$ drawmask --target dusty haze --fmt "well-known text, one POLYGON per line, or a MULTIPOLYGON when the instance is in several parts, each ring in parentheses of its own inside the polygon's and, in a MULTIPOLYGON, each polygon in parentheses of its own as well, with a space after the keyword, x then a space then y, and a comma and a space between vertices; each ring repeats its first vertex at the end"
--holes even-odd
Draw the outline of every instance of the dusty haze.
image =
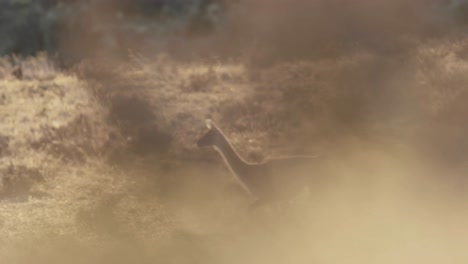
MULTIPOLYGON (((467 40, 460 32, 464 27, 444 5, 399 1, 270 1, 237 2, 223 31, 204 36, 180 35, 149 35, 142 39, 130 38, 118 47, 102 52, 102 48, 75 39, 67 52, 100 56, 90 58, 66 71, 58 70, 44 55, 23 59, 2 59, 0 69, 0 176, 0 260, 5 263, 261 263, 466 263, 468 259, 467 154, 468 111, 467 40), (237 187, 214 149, 196 149, 194 142, 205 131, 204 118, 212 118, 247 160, 257 161, 269 156, 319 153, 330 156, 334 165, 325 178, 311 170, 310 175, 318 180, 316 188, 300 193, 290 201, 248 213, 246 208, 253 201, 237 187), (13 64, 21 64, 24 77, 12 77, 13 64), (171 49, 171 43, 177 43, 177 49, 171 49)), ((92 23, 107 22, 104 14, 92 23)))

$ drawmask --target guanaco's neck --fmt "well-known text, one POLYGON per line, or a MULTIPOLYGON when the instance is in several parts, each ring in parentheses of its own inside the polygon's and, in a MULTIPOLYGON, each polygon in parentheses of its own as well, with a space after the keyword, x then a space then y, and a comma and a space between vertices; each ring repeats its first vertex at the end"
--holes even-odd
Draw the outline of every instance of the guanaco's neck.
POLYGON ((251 164, 248 163, 240 157, 224 135, 220 132, 219 132, 221 136, 218 141, 214 148, 220 153, 224 160, 226 164, 229 168, 238 181, 247 192, 251 193, 251 191, 246 184, 246 172, 251 164))

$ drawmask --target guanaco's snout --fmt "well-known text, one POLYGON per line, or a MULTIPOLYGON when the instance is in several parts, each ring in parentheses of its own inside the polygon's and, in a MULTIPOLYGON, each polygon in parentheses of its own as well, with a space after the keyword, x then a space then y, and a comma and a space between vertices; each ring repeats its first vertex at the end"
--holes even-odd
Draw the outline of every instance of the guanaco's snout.
POLYGON ((218 132, 217 129, 214 124, 210 119, 207 119, 206 121, 206 125, 209 129, 202 137, 198 139, 196 143, 198 147, 208 147, 216 145, 216 140, 218 136, 218 132))

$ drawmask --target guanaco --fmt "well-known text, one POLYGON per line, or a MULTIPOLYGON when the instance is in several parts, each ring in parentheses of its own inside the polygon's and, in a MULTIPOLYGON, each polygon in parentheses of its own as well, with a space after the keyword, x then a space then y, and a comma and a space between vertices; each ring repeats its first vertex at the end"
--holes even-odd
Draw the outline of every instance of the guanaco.
POLYGON ((212 120, 206 119, 206 125, 209 129, 197 142, 197 147, 212 147, 219 152, 229 170, 240 185, 245 191, 256 199, 254 203, 250 206, 250 210, 271 201, 290 196, 313 183, 313 171, 322 160, 320 156, 294 156, 279 158, 271 158, 259 163, 253 163, 245 161, 236 151, 222 131, 216 126, 212 120))

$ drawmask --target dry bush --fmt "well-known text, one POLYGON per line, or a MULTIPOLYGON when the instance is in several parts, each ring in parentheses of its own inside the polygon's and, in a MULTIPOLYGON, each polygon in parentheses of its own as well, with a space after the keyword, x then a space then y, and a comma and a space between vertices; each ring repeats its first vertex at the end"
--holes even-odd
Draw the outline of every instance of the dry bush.
POLYGON ((30 195, 34 192, 33 187, 39 183, 44 181, 45 179, 39 169, 34 167, 33 168, 29 168, 21 165, 17 166, 10 164, 7 168, 0 170, 0 200, 24 201, 30 195))
POLYGON ((104 156, 113 149, 108 144, 112 128, 102 122, 106 112, 90 97, 85 88, 86 84, 75 76, 59 72, 43 54, 36 57, 24 58, 13 57, 9 58, 3 58, 0 70, 4 75, 0 81, 0 92, 4 98, 0 110, 2 121, 1 132, 3 141, 2 146, 0 164, 4 186, 4 195, 10 197, 18 196, 26 199, 32 194, 29 190, 47 183, 51 177, 47 177, 40 180, 30 180, 31 171, 38 171, 46 176, 54 175, 58 164, 66 163, 70 164, 83 163, 90 159, 104 156), (16 78, 8 73, 16 66, 22 69, 22 78, 16 78))
POLYGON ((12 69, 14 64, 22 68, 23 75, 21 79, 6 75, 1 81, 1 92, 5 98, 2 108, 4 126, 2 132, 7 136, 15 135, 10 142, 10 149, 17 153, 23 151, 26 146, 34 149, 43 148, 65 158, 70 155, 82 160, 84 156, 96 154, 101 151, 106 142, 109 131, 108 127, 98 125, 106 112, 101 108, 89 97, 85 89, 86 84, 72 75, 58 72, 43 54, 39 56, 25 59, 13 58, 13 62, 8 62, 5 58, 1 69, 5 74, 12 69), (75 151, 82 152, 79 156, 70 153, 75 151))
POLYGON ((398 74, 398 64, 393 59, 385 60, 369 54, 358 54, 340 59, 330 59, 279 64, 275 66, 251 72, 253 89, 243 101, 229 102, 223 109, 223 120, 230 124, 238 130, 247 131, 263 132, 271 144, 290 146, 296 145, 304 147, 304 143, 312 141, 314 145, 325 140, 335 140, 340 137, 355 136, 368 129, 370 125, 380 114, 375 112, 376 101, 382 101, 384 94, 396 91, 385 83, 398 74))
POLYGON ((468 131, 468 126, 465 119, 468 112, 466 105, 468 90, 467 86, 468 80, 466 72, 468 66, 464 57, 466 53, 466 39, 453 43, 443 43, 439 45, 429 45, 424 47, 416 54, 414 64, 416 69, 415 82, 413 87, 416 97, 415 104, 420 110, 419 128, 414 135, 416 143, 433 161, 444 167, 448 166, 457 169, 464 169, 462 165, 468 154, 468 148, 463 137, 468 131))
POLYGON ((109 122, 119 128, 122 135, 129 140, 130 144, 136 152, 157 154, 162 157, 176 155, 180 158, 192 155, 195 141, 200 132, 205 118, 210 117, 218 119, 220 109, 225 101, 242 99, 244 92, 244 87, 237 88, 236 84, 245 85, 246 81, 241 65, 222 65, 216 62, 198 63, 179 63, 167 57, 161 57, 151 60, 133 55, 128 62, 118 62, 116 67, 110 68, 102 74, 102 79, 97 73, 104 67, 99 67, 94 72, 92 64, 84 65, 79 70, 79 75, 93 83, 90 87, 97 100, 109 110, 108 118, 109 122), (91 67, 89 71, 86 67, 91 67))

